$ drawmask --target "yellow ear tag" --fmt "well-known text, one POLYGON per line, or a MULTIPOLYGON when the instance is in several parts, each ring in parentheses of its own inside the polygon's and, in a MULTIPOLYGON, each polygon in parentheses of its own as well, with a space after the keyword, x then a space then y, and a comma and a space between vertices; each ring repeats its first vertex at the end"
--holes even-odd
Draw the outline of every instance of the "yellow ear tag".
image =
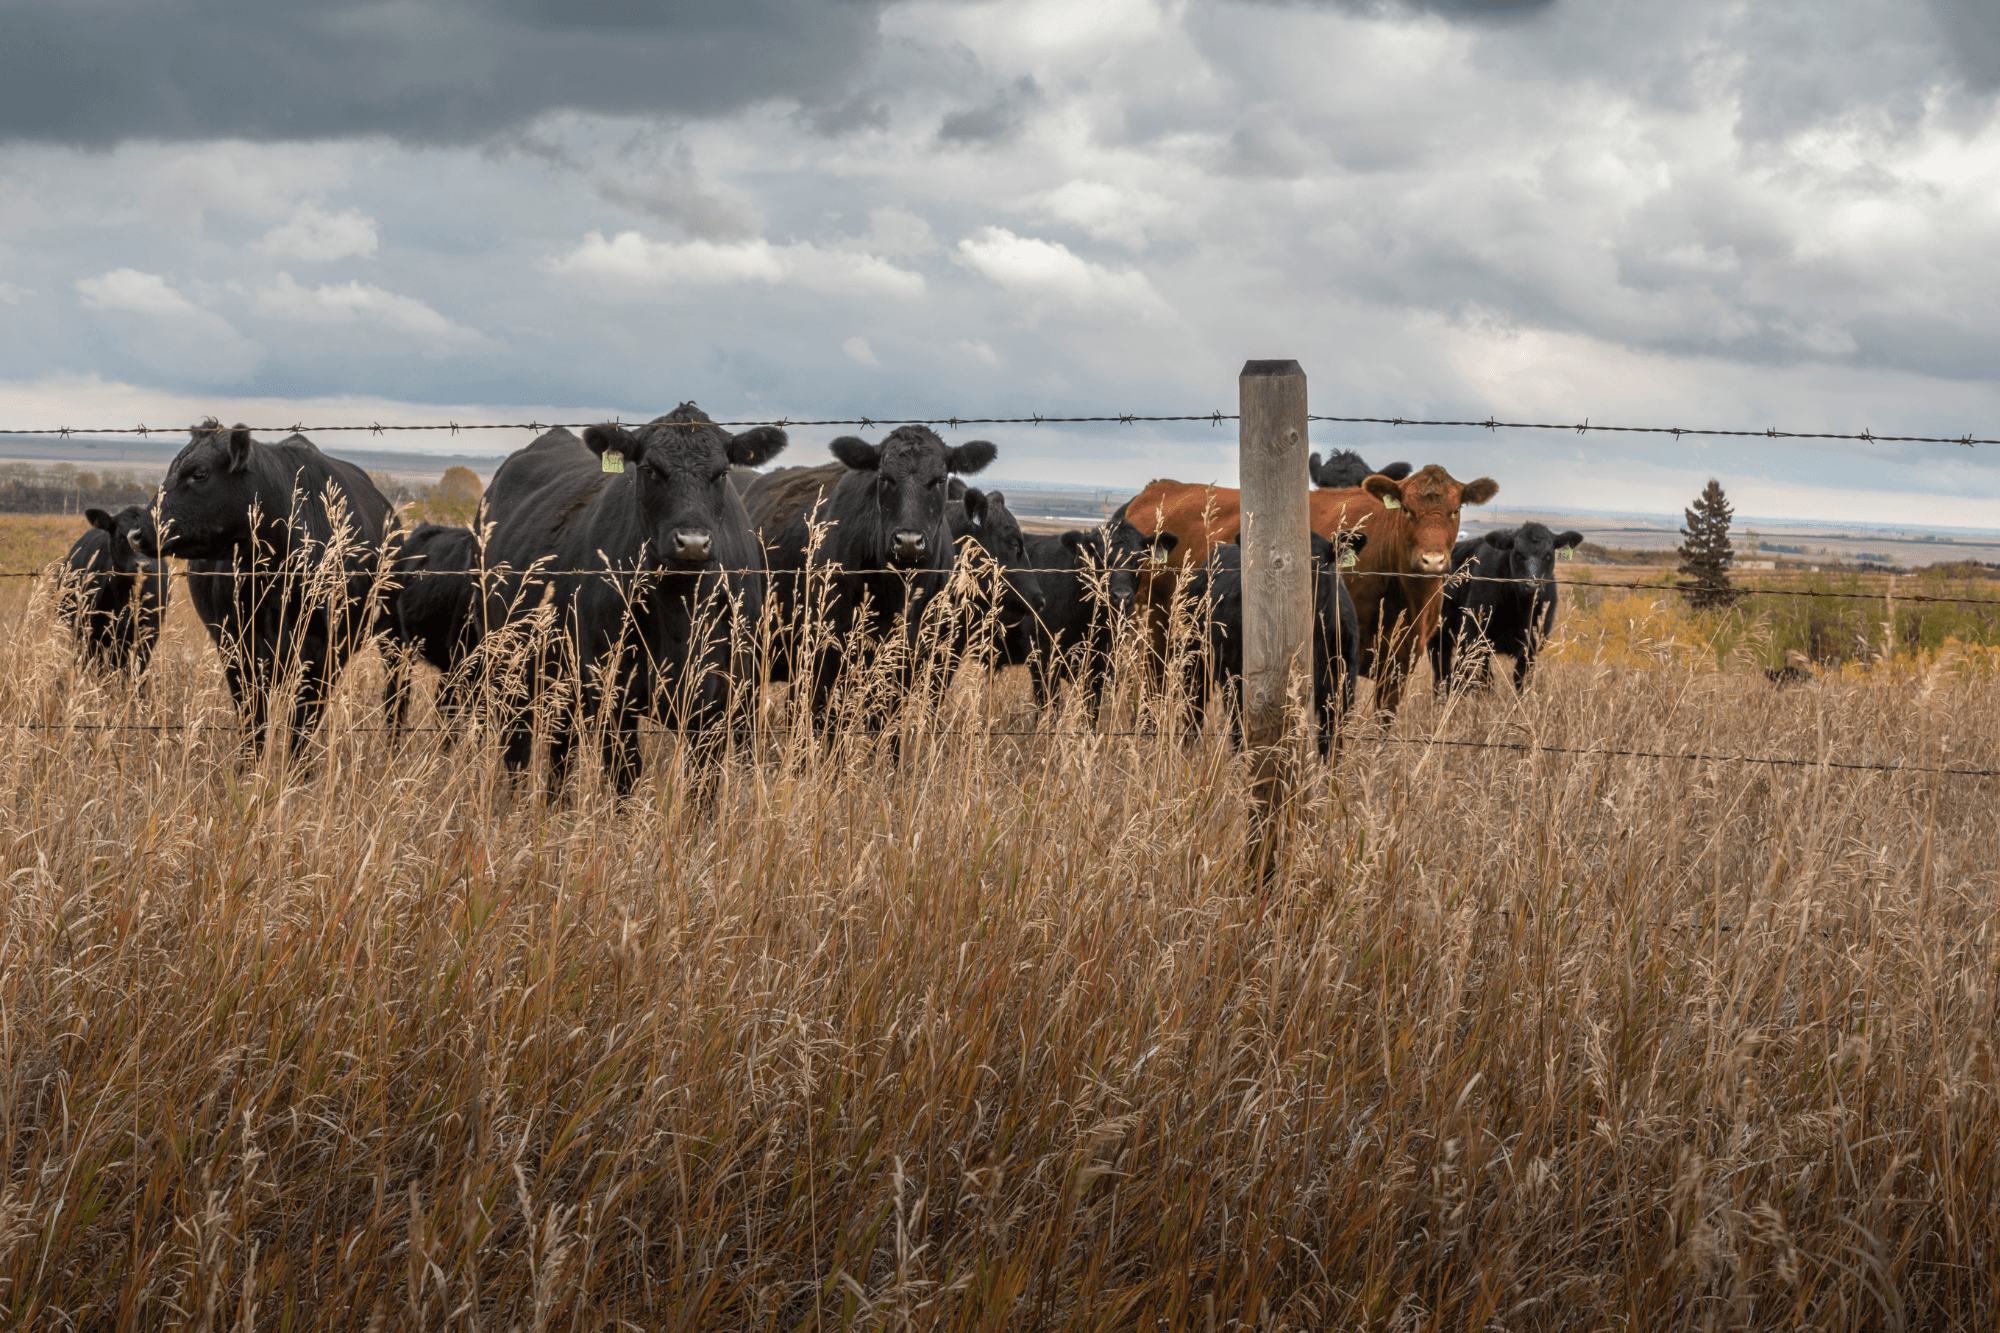
POLYGON ((1357 555, 1352 549, 1342 551, 1338 566, 1343 569, 1352 568, 1356 566, 1358 562, 1357 555))
POLYGON ((1556 554, 1558 560, 1569 560, 1573 559, 1574 553, 1570 548, 1559 548, 1556 554))
POLYGON ((622 453, 617 451, 605 451, 601 456, 601 470, 605 473, 621 473, 624 469, 624 457, 622 453))
POLYGON ((1382 503, 1386 509, 1398 509, 1403 508, 1400 501, 1396 496, 1383 497, 1382 503))

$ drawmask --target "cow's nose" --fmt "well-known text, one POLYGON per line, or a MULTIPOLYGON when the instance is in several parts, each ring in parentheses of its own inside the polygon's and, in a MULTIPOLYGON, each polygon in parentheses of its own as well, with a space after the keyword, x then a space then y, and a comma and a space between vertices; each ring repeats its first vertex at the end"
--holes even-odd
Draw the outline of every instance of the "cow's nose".
POLYGON ((901 561, 908 561, 922 558, 926 554, 927 544, 923 533, 912 531, 898 531, 893 534, 895 558, 901 561))
POLYGON ((1439 552, 1428 552, 1418 555, 1415 561, 1415 572, 1424 575, 1441 575, 1449 571, 1449 555, 1439 552))
POLYGON ((673 534, 672 555, 674 559, 684 561, 706 561, 709 557, 711 538, 709 533, 701 531, 678 530, 673 534))

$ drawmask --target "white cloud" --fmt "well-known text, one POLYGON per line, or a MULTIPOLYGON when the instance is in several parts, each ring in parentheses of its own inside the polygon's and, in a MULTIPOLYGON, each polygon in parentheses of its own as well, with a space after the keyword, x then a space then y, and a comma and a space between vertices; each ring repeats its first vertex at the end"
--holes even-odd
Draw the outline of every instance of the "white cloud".
POLYGON ((128 267, 111 270, 97 276, 77 280, 74 285, 87 309, 121 311, 152 316, 177 318, 213 317, 167 283, 162 275, 144 273, 128 267))
POLYGON ((350 256, 373 257, 379 241, 373 219, 353 209, 330 215, 310 204, 302 204, 293 213, 290 220, 270 230, 250 248, 267 255, 286 256, 313 263, 326 263, 350 256))
POLYGON ((1073 179, 1058 187, 1027 197, 1018 207, 1032 215, 1078 226, 1095 239, 1119 244, 1136 253, 1145 251, 1149 243, 1149 229, 1171 220, 1178 209, 1172 201, 1150 191, 1124 187, 1097 180, 1073 179))
POLYGON ((958 258, 972 269, 1022 300, 1030 322, 1052 312, 1123 319, 1172 317, 1173 311, 1138 269, 1113 270, 1081 258, 1060 243, 1019 236, 1004 228, 987 226, 958 243, 958 258))
POLYGON ((985 341, 962 339, 953 344, 956 349, 986 365, 996 367, 1001 364, 1001 359, 995 350, 985 341))
POLYGON ((925 278, 873 254, 819 247, 807 241, 777 246, 762 238, 736 243, 654 241, 633 230, 608 238, 594 230, 575 249, 548 262, 553 273, 613 288, 709 287, 751 283, 789 285, 824 294, 840 296, 916 298, 925 292, 925 278))
POLYGON ((221 141, 178 152, 147 170, 138 191, 147 213, 157 221, 197 226, 208 209, 248 218, 281 218, 291 212, 299 195, 340 185, 346 178, 354 149, 351 144, 286 144, 259 145, 221 141))
POLYGON ((871 227, 868 235, 860 241, 859 248, 880 255, 894 257, 911 256, 932 253, 942 248, 929 222, 921 216, 899 205, 889 205, 870 210, 871 227))
POLYGON ((860 364, 872 367, 879 367, 880 363, 865 337, 857 335, 846 340, 841 344, 843 352, 851 359, 860 364))
POLYGON ((317 323, 371 322, 416 336, 434 352, 448 353, 486 344, 487 339, 475 331, 455 323, 419 300, 356 281, 309 288, 299 283, 287 272, 281 272, 272 286, 259 289, 255 298, 260 311, 277 317, 317 323))
POLYGON ((31 290, 8 282, 0 282, 0 304, 15 305, 19 304, 21 300, 34 294, 31 290))

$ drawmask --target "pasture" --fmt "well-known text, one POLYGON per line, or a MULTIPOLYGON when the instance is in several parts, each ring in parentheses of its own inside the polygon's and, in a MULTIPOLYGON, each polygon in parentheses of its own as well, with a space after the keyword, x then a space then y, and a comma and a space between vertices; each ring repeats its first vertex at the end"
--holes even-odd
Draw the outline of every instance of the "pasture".
MULTIPOLYGON (((80 675, 41 593, 14 579, 0 589, 0 1071, 0 1309, 15 1328, 1429 1329, 1990 1327, 2000 1312, 2000 778, 1840 769, 1835 763, 2000 769, 2000 677, 1992 652, 1953 641, 1775 690, 1758 671, 1771 631, 1692 616, 1660 592, 1603 590, 1570 600, 1532 686, 1438 703, 1422 675, 1394 725, 1356 723, 1331 768, 1310 761, 1271 890, 1245 883, 1242 763, 1218 722, 1193 742, 1163 730, 1118 675, 1100 721, 1034 710, 1022 670, 968 672, 891 747, 852 735, 824 748, 777 734, 697 779, 657 730, 631 800, 584 771, 554 805, 510 785, 495 739, 382 734, 380 664, 370 651, 343 678, 309 768, 242 759, 217 659, 179 590, 149 681, 137 690, 80 675), (1804 758, 1796 767, 1556 751, 1601 749, 1804 758)), ((80 521, 30 520, 0 550, 59 554, 80 521)))

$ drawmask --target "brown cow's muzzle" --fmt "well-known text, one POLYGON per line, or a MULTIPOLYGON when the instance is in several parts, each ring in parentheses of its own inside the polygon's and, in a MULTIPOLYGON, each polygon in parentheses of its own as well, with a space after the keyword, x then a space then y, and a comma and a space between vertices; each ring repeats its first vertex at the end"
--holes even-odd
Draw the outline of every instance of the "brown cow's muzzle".
POLYGON ((1426 552, 1415 556, 1412 562, 1412 573, 1428 576, 1440 576, 1449 572, 1450 558, 1448 553, 1426 552))

